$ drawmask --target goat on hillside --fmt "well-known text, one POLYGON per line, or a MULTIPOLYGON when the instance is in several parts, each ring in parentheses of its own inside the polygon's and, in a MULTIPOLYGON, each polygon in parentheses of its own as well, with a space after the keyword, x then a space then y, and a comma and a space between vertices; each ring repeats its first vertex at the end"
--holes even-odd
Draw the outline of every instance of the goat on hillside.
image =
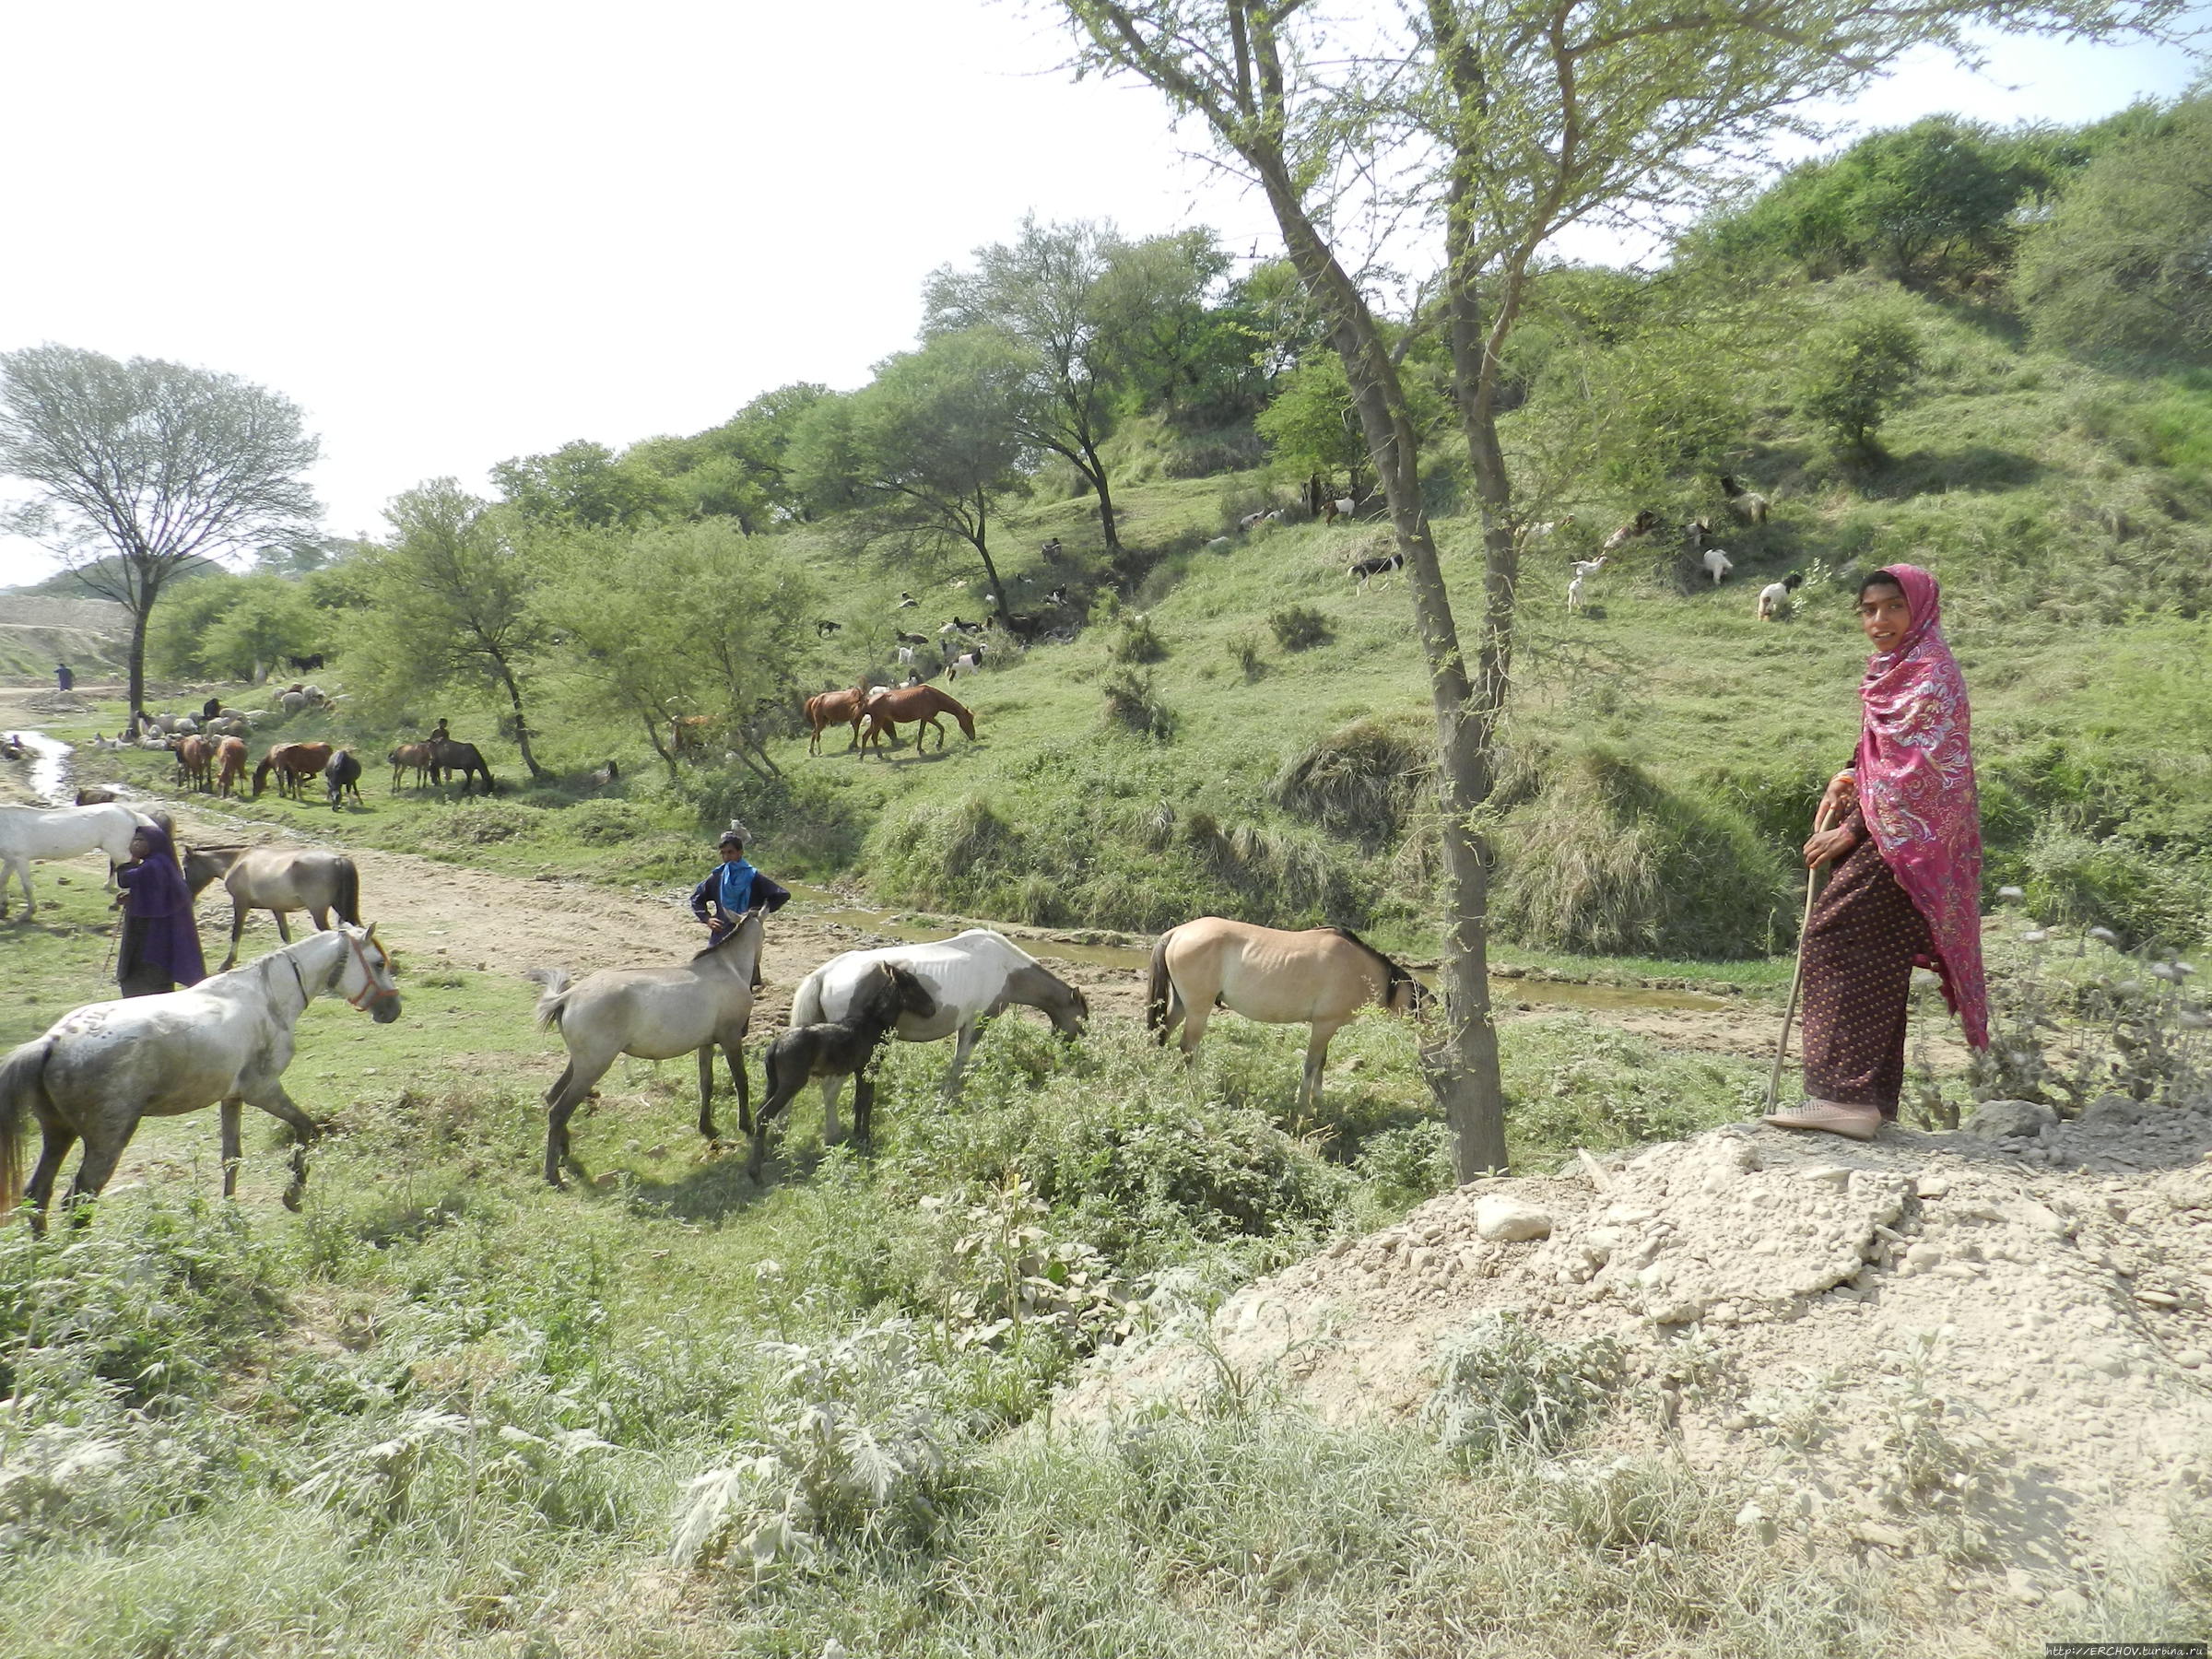
POLYGON ((1723 548, 1713 547, 1706 550, 1702 557, 1702 564, 1716 587, 1721 583, 1724 576, 1733 570, 1733 561, 1723 548))
POLYGON ((1766 496, 1749 488, 1733 475, 1721 475, 1720 481, 1729 512, 1740 522, 1749 524, 1764 524, 1769 517, 1770 502, 1766 496))
POLYGON ((1801 572, 1793 571, 1780 581, 1768 584, 1760 590, 1757 599, 1756 615, 1759 620, 1777 619, 1788 606, 1792 594, 1803 583, 1804 578, 1801 572))

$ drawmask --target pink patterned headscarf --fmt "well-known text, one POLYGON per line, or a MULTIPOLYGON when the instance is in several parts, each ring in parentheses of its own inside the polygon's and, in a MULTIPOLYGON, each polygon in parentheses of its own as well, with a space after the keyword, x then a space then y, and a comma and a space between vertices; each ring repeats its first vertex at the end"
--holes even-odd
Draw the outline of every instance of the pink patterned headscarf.
POLYGON ((1971 712, 1964 679, 1940 629, 1940 588, 1929 571, 1902 563, 1877 572, 1900 585, 1910 609, 1910 629, 1897 650, 1870 656, 1861 688, 1865 719, 1855 764, 1860 811, 1888 866, 1928 924, 1936 959, 1918 963, 1936 971, 1972 1047, 1988 1047, 1987 996, 1981 947, 1979 901, 1982 853, 1975 777, 1970 745, 1971 712))

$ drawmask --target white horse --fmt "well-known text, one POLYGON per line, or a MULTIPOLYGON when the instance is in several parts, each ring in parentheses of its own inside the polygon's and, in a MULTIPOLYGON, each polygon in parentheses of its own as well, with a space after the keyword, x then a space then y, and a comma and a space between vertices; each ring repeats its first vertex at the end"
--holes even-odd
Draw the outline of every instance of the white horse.
POLYGON ((131 859, 130 841, 139 828, 153 821, 124 806, 112 804, 51 808, 0 806, 0 920, 7 915, 6 880, 12 874, 22 887, 27 919, 35 914, 35 900, 29 880, 29 865, 32 861, 71 859, 98 851, 106 853, 110 865, 107 887, 114 888, 113 869, 131 859))
POLYGON ((0 1215, 17 1203, 26 1108, 37 1117, 43 1136, 41 1154, 26 1192, 40 1232, 60 1165, 80 1136, 86 1150, 66 1202, 71 1206, 101 1192, 143 1116, 179 1116, 220 1102, 225 1197, 234 1193, 241 1103, 250 1103, 286 1122, 298 1133, 286 1206, 297 1210, 306 1180, 305 1150, 322 1131, 287 1095, 280 1079, 294 1053, 294 1027, 313 996, 335 992, 383 1025, 399 1017, 400 997, 373 930, 342 924, 181 992, 89 1005, 74 1011, 0 1061, 0 1215))
MULTIPOLYGON (((907 969, 921 980, 938 1002, 938 1014, 926 1019, 904 1014, 894 1030, 900 1041, 933 1042, 958 1034, 954 1057, 943 1087, 947 1100, 958 1095, 963 1072, 985 1022, 1014 1004, 1035 1007, 1048 1014, 1056 1032, 1066 1038, 1081 1034, 1089 1013, 1082 992, 1055 976, 1004 935, 989 929, 971 929, 938 943, 901 945, 841 954, 807 975, 794 994, 789 1020, 792 1028, 845 1019, 877 963, 907 969)), ((844 1079, 824 1078, 825 1140, 838 1139, 837 1108, 844 1079)))
POLYGON ((721 1048, 737 1097, 742 1130, 754 1132, 742 1053, 753 1006, 753 982, 763 943, 762 912, 747 912, 733 932, 681 965, 599 971, 572 984, 566 968, 535 968, 524 974, 544 987, 535 1014, 538 1029, 558 1029, 570 1055, 568 1065, 546 1094, 548 1124, 544 1173, 549 1185, 562 1188, 561 1167, 571 1161, 570 1118, 621 1054, 659 1061, 697 1051, 700 1077, 700 1131, 712 1147, 721 1144, 712 1110, 714 1051, 721 1048))

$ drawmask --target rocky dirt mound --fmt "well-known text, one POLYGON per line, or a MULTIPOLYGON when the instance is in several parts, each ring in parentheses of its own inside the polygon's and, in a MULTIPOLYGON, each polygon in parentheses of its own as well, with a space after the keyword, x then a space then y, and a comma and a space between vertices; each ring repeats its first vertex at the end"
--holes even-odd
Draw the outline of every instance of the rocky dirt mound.
POLYGON ((1514 1329, 1554 1354, 1606 1355, 1604 1374, 1625 1406, 1605 1430, 1624 1453, 1670 1448, 1752 1493, 1743 1524, 1862 1552, 1936 1549, 2004 1569, 2012 1594, 2032 1602, 2159 1541, 2176 1498, 2212 1498, 2212 1108, 2149 1114, 2113 1100, 2065 1126, 2000 1112, 1976 1135, 1891 1131, 1866 1146, 1742 1125, 1583 1165, 1567 1176, 1483 1181, 1426 1204, 1394 1229, 1335 1247, 1234 1296, 1203 1330, 1172 1326, 1105 1355, 1062 1398, 1058 1421, 1094 1419, 1151 1399, 1196 1398, 1231 1376, 1247 1388, 1275 1382, 1332 1419, 1418 1414, 1436 1394, 1435 1355, 1458 1334, 1514 1329))

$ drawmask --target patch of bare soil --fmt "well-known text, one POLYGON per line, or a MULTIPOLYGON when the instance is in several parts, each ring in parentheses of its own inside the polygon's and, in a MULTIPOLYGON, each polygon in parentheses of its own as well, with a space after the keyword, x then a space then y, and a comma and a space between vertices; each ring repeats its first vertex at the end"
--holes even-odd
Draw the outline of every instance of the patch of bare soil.
POLYGON ((2212 1100, 2140 1118, 2121 1103, 2019 1140, 1888 1130, 1869 1145, 1741 1125, 1584 1165, 1571 1176, 1485 1180, 1422 1206, 1401 1225, 1331 1250, 1240 1292, 1204 1324, 1174 1324, 1099 1358, 1054 1407, 1057 1422, 1094 1420, 1154 1399, 1194 1399, 1233 1375, 1248 1386, 1279 1385, 1331 1419, 1409 1418, 1431 1399, 1437 1344, 1485 1316, 1511 1312, 1547 1338, 1618 1342, 1630 1406, 1609 1431, 1624 1453, 1678 1453, 1757 1492, 1744 1524, 1801 1533, 1815 1548, 1902 1554, 1928 1548, 1930 1520, 1947 1514, 1999 1568, 2016 1599, 2073 1595, 2069 1583, 2159 1544, 2176 1497, 2212 1498, 2212 1100))

